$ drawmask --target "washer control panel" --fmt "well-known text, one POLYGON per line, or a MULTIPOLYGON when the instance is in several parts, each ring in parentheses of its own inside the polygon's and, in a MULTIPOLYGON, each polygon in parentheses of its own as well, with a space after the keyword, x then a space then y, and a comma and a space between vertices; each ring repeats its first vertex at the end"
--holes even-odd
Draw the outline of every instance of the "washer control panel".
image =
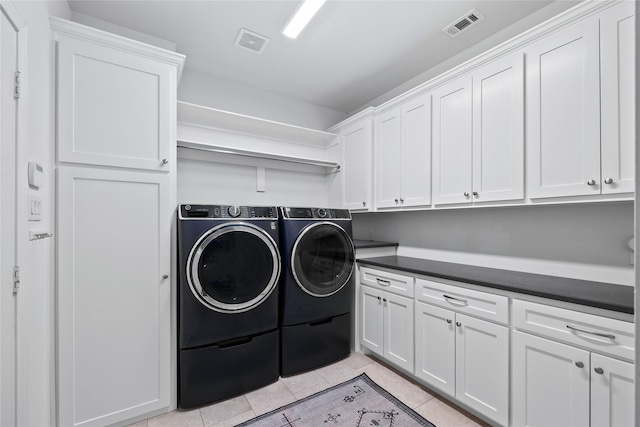
POLYGON ((180 206, 180 219, 195 218, 226 219, 257 219, 261 218, 268 219, 278 219, 277 207, 271 206, 251 206, 229 205, 198 205, 184 204, 180 206))
POLYGON ((349 210, 345 209, 315 208, 286 207, 282 207, 282 211, 283 218, 290 219, 352 219, 349 210))

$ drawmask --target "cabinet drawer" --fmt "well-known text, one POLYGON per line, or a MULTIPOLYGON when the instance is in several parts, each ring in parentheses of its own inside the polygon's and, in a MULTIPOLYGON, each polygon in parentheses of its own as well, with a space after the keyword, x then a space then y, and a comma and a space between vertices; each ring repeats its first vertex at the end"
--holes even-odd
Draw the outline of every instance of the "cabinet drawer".
POLYGON ((513 300, 513 324, 515 328, 584 348, 601 354, 605 354, 626 359, 630 361, 634 361, 634 324, 618 320, 520 300, 513 300))
POLYGON ((414 297, 414 283, 415 279, 412 277, 390 272, 372 269, 365 267, 360 267, 360 283, 379 289, 385 290, 385 291, 412 298, 414 297))
POLYGON ((499 295, 476 291, 464 288, 423 279, 416 279, 417 290, 416 295, 417 300, 456 311, 503 324, 508 324, 509 320, 508 310, 508 297, 499 295))

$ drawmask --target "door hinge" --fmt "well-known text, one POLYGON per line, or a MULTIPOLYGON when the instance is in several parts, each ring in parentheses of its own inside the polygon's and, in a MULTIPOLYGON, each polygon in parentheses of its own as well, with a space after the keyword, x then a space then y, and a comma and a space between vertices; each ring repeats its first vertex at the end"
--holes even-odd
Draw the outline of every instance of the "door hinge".
POLYGON ((13 269, 13 293, 17 293, 20 287, 20 267, 18 266, 14 266, 13 269))
POLYGON ((14 99, 18 100, 20 97, 21 75, 21 71, 15 71, 14 74, 14 99))

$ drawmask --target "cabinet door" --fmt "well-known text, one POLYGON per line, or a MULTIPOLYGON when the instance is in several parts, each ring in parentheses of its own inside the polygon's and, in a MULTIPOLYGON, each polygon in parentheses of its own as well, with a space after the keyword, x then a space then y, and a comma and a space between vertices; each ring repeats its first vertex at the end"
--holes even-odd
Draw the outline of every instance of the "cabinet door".
POLYGON ((473 79, 473 198, 474 202, 480 202, 523 199, 524 195, 524 88, 523 55, 519 53, 503 60, 491 63, 474 72, 473 79))
POLYGON ((365 286, 360 286, 360 305, 361 303, 360 317, 361 345, 364 346, 380 356, 384 356, 383 347, 383 336, 384 332, 382 291, 365 286))
POLYGON ((607 11, 600 19, 601 84, 602 146, 602 194, 634 192, 634 155, 635 137, 634 133, 635 119, 635 47, 634 2, 622 2, 607 11))
POLYGON ((344 129, 342 133, 343 155, 343 178, 342 182, 343 188, 343 207, 348 209, 357 210, 367 210, 369 207, 369 190, 371 163, 371 123, 370 119, 364 119, 344 129))
POLYGON ((440 391, 450 396, 455 396, 455 337, 454 324, 455 314, 451 311, 427 304, 415 302, 415 375, 440 391))
POLYGON ((634 365, 604 356, 592 353, 591 358, 591 425, 599 427, 621 427, 634 425, 634 413, 635 397, 634 380, 635 376, 634 365))
POLYGON ((400 183, 401 171, 401 125, 400 108, 395 108, 376 117, 375 122, 375 178, 376 208, 399 207, 401 187, 400 183))
POLYGON ((401 206, 428 206, 431 202, 431 112, 430 95, 422 95, 407 102, 401 106, 402 130, 403 142, 402 147, 401 190, 401 206))
POLYGON ((176 73, 175 68, 115 47, 108 47, 58 34, 57 64, 58 68, 57 108, 58 138, 58 161, 65 162, 133 168, 151 170, 169 170, 170 148, 175 142, 172 136, 175 120, 175 101, 176 73))
POLYGON ((472 86, 471 76, 458 79, 439 88, 432 93, 433 105, 433 197, 435 205, 458 203, 466 203, 471 201, 472 179, 472 86))
POLYGON ((57 308, 59 425, 109 425, 169 406, 170 350, 170 235, 173 207, 169 205, 169 175, 117 170, 104 170, 62 165, 58 170, 58 237, 57 308))
POLYGON ((600 194, 600 130, 599 67, 599 31, 597 19, 589 19, 571 26, 526 48, 527 120, 528 188, 531 198, 600 194))
POLYGON ((512 399, 513 411, 512 420, 514 426, 550 426, 581 427, 589 425, 589 352, 542 338, 520 332, 514 331, 512 337, 513 341, 512 354, 512 399))
POLYGON ((509 328, 456 313, 456 398, 465 404, 504 426, 508 425, 509 417, 509 328))
POLYGON ((409 372, 413 372, 414 344, 413 346, 414 335, 413 331, 414 317, 414 300, 412 299, 388 293, 384 293, 383 297, 384 309, 384 357, 391 362, 409 372))

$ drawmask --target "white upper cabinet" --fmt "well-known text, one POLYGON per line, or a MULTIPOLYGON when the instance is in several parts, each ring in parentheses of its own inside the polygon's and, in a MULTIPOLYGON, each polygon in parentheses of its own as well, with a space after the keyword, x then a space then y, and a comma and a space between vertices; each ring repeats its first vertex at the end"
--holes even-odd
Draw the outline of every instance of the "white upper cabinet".
POLYGON ((488 64, 476 70, 470 75, 459 78, 439 88, 433 93, 434 197, 434 204, 477 203, 524 199, 524 112, 523 63, 522 54, 515 54, 488 64))
POLYGON ((625 1, 605 12, 600 19, 601 85, 601 144, 601 148, 602 194, 633 192, 635 187, 634 180, 635 137, 634 133, 635 121, 635 72, 635 47, 634 2, 625 1))
POLYGON ((524 195, 524 84, 523 55, 518 53, 504 59, 488 64, 473 73, 473 203, 523 199, 524 195))
POLYGON ((56 20, 52 21, 56 31, 57 51, 57 124, 58 162, 100 165, 162 171, 168 171, 172 166, 173 160, 171 147, 175 145, 176 99, 175 91, 178 68, 182 66, 183 56, 109 34, 56 20))
POLYGON ((352 123, 339 130, 341 137, 341 141, 343 148, 342 175, 342 193, 343 207, 352 210, 369 210, 370 206, 371 155, 372 133, 372 122, 371 117, 367 116, 352 123))
POLYGON ((627 193, 634 192, 634 118, 635 114, 634 63, 634 2, 621 2, 599 15, 573 25, 526 48, 527 62, 527 94, 528 162, 529 168, 528 187, 530 198, 537 198, 627 193))
POLYGON ((398 107, 379 115, 375 119, 375 180, 376 208, 400 207, 401 180, 401 117, 400 108, 398 107))
POLYGON ((442 204, 463 203, 471 202, 472 174, 472 81, 471 76, 464 76, 437 89, 432 93, 433 103, 433 200, 436 205, 442 204))
POLYGON ((526 48, 527 74, 527 111, 528 183, 529 197, 536 198, 599 194, 601 185, 600 168, 600 122, 599 33, 597 19, 589 19, 569 27, 526 48))
POLYGON ((430 120, 431 116, 430 95, 423 94, 377 116, 375 120, 375 176, 376 208, 392 208, 422 206, 429 206, 431 201, 431 172, 430 168, 431 160, 430 140, 431 132, 430 120))

